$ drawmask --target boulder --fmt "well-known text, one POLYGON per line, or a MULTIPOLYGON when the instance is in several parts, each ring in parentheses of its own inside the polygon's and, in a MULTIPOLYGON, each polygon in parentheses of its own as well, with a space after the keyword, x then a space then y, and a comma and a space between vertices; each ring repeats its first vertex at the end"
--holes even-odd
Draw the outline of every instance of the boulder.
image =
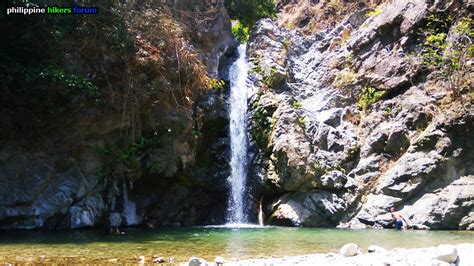
POLYGON ((333 226, 337 225, 343 212, 347 208, 345 199, 339 197, 335 194, 326 191, 316 190, 317 191, 307 192, 289 193, 284 195, 277 200, 273 207, 272 213, 268 222, 275 225, 310 226, 333 226))
POLYGON ((188 262, 188 266, 203 266, 207 265, 207 264, 206 260, 205 260, 201 258, 195 257, 191 257, 188 262))
POLYGON ((366 197, 366 201, 363 207, 358 213, 353 220, 356 220, 366 225, 373 226, 377 224, 387 227, 392 223, 392 217, 388 210, 402 200, 399 198, 393 197, 381 194, 376 195, 374 194, 370 194, 366 197))
POLYGON ((340 252, 341 255, 345 257, 351 257, 357 255, 359 248, 357 244, 353 243, 349 243, 341 247, 340 252))
POLYGON ((439 245, 437 249, 436 259, 449 263, 455 263, 458 257, 458 254, 456 246, 452 245, 439 245))
POLYGON ((474 176, 464 176, 454 181, 445 187, 431 193, 426 193, 411 204, 407 205, 403 208, 402 213, 409 219, 410 223, 417 225, 417 227, 428 227, 432 229, 457 229, 459 228, 466 229, 474 223, 471 212, 474 207, 474 176))

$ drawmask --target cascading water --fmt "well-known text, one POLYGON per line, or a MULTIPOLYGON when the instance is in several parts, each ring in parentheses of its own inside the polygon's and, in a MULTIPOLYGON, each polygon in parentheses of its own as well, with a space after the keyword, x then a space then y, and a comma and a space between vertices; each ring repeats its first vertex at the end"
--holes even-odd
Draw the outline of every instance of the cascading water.
POLYGON ((228 204, 227 224, 244 224, 248 222, 247 215, 245 211, 245 202, 244 198, 246 190, 246 185, 247 173, 246 169, 247 161, 247 121, 246 117, 247 109, 247 101, 248 87, 247 83, 248 71, 248 64, 246 60, 246 46, 241 44, 238 48, 238 58, 231 66, 229 71, 230 83, 230 130, 231 152, 231 174, 228 180, 231 189, 228 204))
MULTIPOLYGON (((127 187, 125 181, 123 183, 123 215, 125 216, 127 225, 135 225, 139 222, 137 218, 136 211, 136 206, 135 202, 134 202, 129 199, 127 187)), ((130 190, 134 189, 132 187, 133 185, 130 181, 130 190)))

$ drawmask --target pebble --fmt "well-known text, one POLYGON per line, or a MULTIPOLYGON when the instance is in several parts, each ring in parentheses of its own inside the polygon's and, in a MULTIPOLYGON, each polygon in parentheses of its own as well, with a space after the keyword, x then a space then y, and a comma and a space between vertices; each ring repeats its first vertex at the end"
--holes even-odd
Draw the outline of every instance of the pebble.
POLYGON ((376 245, 370 245, 367 250, 368 250, 368 253, 385 252, 388 251, 384 248, 376 245))
POLYGON ((218 257, 220 256, 216 257, 214 261, 216 264, 217 265, 223 265, 225 261, 223 257, 218 257))
POLYGON ((155 257, 152 262, 155 263, 163 263, 167 261, 162 257, 155 257))

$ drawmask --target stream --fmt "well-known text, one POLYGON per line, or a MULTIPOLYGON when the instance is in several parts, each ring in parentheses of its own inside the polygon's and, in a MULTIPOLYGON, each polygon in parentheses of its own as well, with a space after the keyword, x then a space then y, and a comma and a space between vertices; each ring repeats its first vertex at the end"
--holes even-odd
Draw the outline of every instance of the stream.
POLYGON ((0 263, 13 262, 95 263, 113 262, 124 263, 136 263, 138 257, 144 255, 149 261, 154 255, 166 258, 174 257, 176 262, 186 261, 192 256, 198 256, 212 262, 216 256, 222 256, 227 260, 266 257, 278 257, 313 253, 338 252, 341 246, 350 242, 356 243, 365 250, 369 245, 375 244, 388 249, 399 247, 407 248, 435 246, 442 243, 449 243, 453 244, 471 242, 474 237, 474 232, 468 231, 433 231, 359 230, 307 228, 271 227, 256 227, 247 228, 207 227, 173 228, 149 229, 128 228, 123 236, 106 235, 103 231, 93 230, 61 231, 46 232, 36 231, 5 231, 0 233, 0 263))

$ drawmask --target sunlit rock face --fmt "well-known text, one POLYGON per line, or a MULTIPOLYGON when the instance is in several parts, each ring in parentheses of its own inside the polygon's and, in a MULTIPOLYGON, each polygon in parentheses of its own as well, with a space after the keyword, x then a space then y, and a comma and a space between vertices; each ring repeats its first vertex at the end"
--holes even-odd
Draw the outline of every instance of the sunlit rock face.
MULTIPOLYGON (((474 114, 470 100, 445 104, 449 96, 449 84, 434 81, 418 57, 414 56, 424 46, 418 36, 429 15, 441 11, 468 14, 468 5, 445 1, 439 1, 432 4, 420 1, 391 1, 377 7, 376 11, 362 8, 349 14, 339 23, 308 34, 306 30, 282 28, 279 23, 295 19, 285 19, 291 4, 281 1, 277 23, 268 19, 260 20, 252 31, 249 43, 249 58, 252 63, 253 77, 258 90, 249 104, 251 151, 253 164, 249 167, 250 175, 266 204, 265 211, 267 223, 303 226, 334 226, 358 228, 370 226, 391 227, 390 207, 395 207, 413 224, 421 228, 446 229, 472 229, 473 190, 472 185, 474 168, 470 162, 474 159, 472 130, 474 114), (262 131, 262 109, 271 123, 267 125, 270 131, 262 131), (254 136, 260 132, 266 133, 269 141, 264 145, 254 136), (278 84, 270 83, 274 75, 282 78, 278 84), (368 104, 368 93, 377 98, 368 104)), ((453 35, 455 31, 452 26, 447 29, 453 35)))

